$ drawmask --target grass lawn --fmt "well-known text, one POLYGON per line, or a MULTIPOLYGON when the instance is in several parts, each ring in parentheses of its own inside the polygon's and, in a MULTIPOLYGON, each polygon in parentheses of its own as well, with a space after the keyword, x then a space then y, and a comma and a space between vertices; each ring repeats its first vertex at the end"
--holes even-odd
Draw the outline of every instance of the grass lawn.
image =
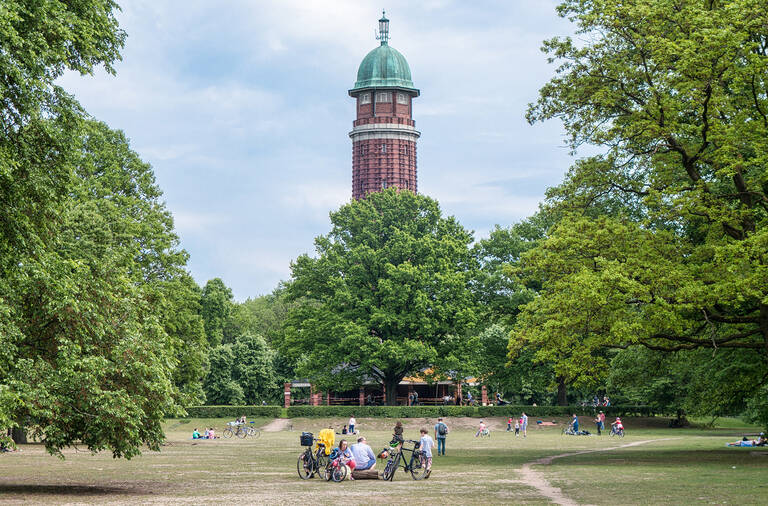
MULTIPOLYGON (((439 502, 445 504, 521 503, 550 505, 553 500, 541 491, 546 484, 560 489, 558 502, 584 504, 765 504, 768 500, 768 449, 726 448, 724 442, 736 440, 744 433, 754 433, 757 429, 730 419, 722 422, 724 428, 666 429, 662 420, 625 420, 627 436, 620 440, 603 436, 561 436, 559 427, 530 430, 527 439, 504 432, 502 420, 491 420, 492 436, 486 440, 473 438, 476 419, 449 419, 447 457, 436 457, 431 478, 417 483, 400 470, 393 482, 369 481, 327 483, 316 478, 302 482, 296 472, 296 458, 302 450, 298 441, 301 430, 316 431, 331 424, 339 428, 346 420, 291 419, 283 431, 263 433, 259 439, 226 439, 196 442, 189 439, 193 428, 215 427, 220 435, 226 420, 167 420, 168 445, 159 453, 150 452, 129 461, 112 459, 109 454, 92 455, 84 450, 67 449, 65 461, 48 455, 40 445, 24 445, 21 452, 0 454, 0 504, 125 503, 221 503, 237 501, 248 504, 439 502), (566 453, 574 454, 529 467, 531 472, 520 472, 524 464, 566 453)), ((358 419, 359 427, 376 451, 389 441, 394 420, 358 419)), ((404 420, 407 438, 417 439, 419 426, 434 424, 434 420, 423 420, 404 420)), ((265 424, 271 420, 259 419, 256 424, 265 424)))

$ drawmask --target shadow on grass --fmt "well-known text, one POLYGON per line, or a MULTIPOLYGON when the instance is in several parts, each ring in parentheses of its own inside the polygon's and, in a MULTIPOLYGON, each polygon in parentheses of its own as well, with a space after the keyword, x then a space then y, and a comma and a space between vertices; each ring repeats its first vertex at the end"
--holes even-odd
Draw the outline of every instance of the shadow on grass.
POLYGON ((61 484, 57 485, 21 484, 0 484, 0 497, 4 494, 27 494, 50 495, 81 496, 133 495, 150 495, 155 492, 148 490, 137 487, 117 487, 61 484))

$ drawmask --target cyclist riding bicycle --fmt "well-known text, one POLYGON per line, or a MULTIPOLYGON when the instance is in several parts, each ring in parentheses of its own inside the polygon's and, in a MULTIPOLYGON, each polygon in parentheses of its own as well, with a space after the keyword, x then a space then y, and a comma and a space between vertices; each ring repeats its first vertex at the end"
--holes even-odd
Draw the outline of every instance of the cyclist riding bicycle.
POLYGON ((620 418, 618 417, 617 417, 615 422, 611 423, 612 429, 613 431, 618 433, 619 432, 624 430, 624 428, 620 418))

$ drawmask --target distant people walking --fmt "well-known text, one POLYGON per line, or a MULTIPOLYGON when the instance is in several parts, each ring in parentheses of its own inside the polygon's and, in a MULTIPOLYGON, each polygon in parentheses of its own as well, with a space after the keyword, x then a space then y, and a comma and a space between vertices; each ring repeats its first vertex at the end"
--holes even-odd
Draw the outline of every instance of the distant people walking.
POLYGON ((432 450, 435 446, 435 442, 433 440, 428 434, 427 428, 425 427, 420 429, 420 433, 421 435, 419 448, 421 451, 424 458, 424 462, 426 466, 426 473, 425 478, 428 478, 431 471, 432 459, 432 450))
POLYGON ((435 434, 435 439, 437 442, 437 452, 438 456, 445 455, 445 447, 446 437, 449 431, 447 425, 444 423, 443 418, 438 418, 438 421, 434 428, 435 434))
POLYGON ((523 412, 521 418, 521 428, 523 435, 524 438, 528 437, 527 436, 528 417, 525 412, 523 412))

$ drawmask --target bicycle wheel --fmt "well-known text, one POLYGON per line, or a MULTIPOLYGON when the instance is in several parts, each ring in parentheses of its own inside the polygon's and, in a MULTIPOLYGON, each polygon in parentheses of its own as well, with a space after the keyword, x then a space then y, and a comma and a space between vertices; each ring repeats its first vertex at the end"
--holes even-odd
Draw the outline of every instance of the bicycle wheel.
POLYGON ((228 439, 232 437, 233 435, 233 431, 231 427, 227 427, 223 432, 223 437, 228 439))
POLYGON ((567 428, 563 428, 561 432, 561 435, 566 435, 567 433, 567 428))
POLYGON ((302 480, 306 480, 310 478, 313 474, 313 464, 311 455, 306 451, 299 455, 297 462, 297 471, 299 476, 302 480))
POLYGON ((317 470, 321 470, 329 466, 329 461, 328 457, 325 453, 324 450, 320 450, 316 456, 317 466, 317 470))
POLYGON ((396 457, 390 457, 388 460, 384 470, 382 474, 382 478, 386 481, 387 480, 391 481, 397 468, 396 457))
POLYGON ((427 476, 426 459, 420 452, 418 456, 414 453, 409 466, 411 475, 414 480, 419 480, 423 479, 427 476))
POLYGON ((617 437, 623 438, 625 435, 625 433, 623 429, 619 431, 617 435, 619 436, 617 437))
POLYGON ((256 439, 257 439, 261 436, 261 432, 260 429, 255 428, 251 427, 249 430, 248 435, 256 439))
POLYGON ((340 465, 332 469, 332 480, 335 482, 340 482, 347 478, 348 469, 346 465, 340 465))

